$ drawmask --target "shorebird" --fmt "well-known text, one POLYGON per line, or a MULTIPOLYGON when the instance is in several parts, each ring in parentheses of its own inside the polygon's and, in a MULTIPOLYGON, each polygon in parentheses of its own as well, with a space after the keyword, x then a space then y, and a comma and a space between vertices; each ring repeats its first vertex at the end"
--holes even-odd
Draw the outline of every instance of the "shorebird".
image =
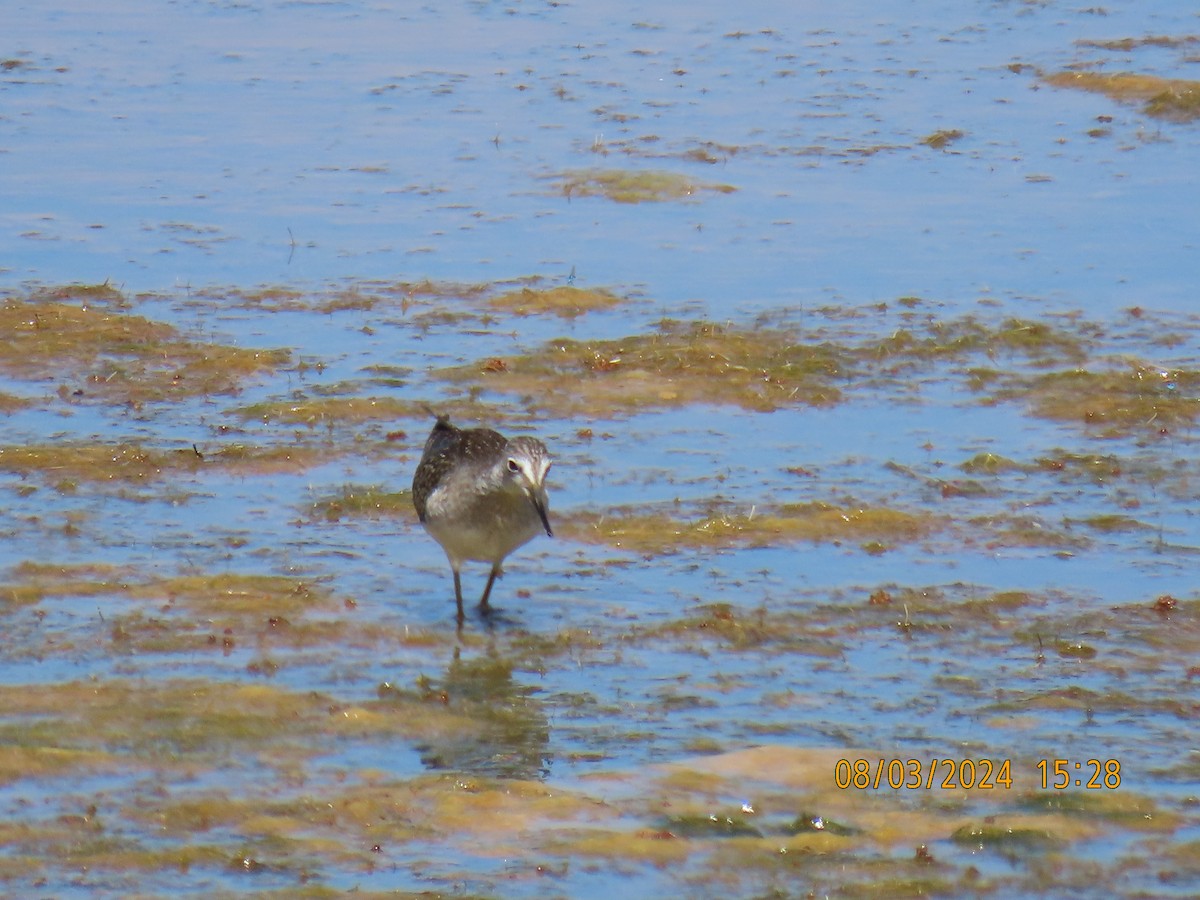
POLYGON ((493 430, 482 428, 462 429, 451 424, 447 415, 440 415, 427 440, 413 479, 412 497, 420 522, 445 551, 453 574, 458 622, 462 624, 464 617, 460 570, 464 560, 490 562, 491 570, 479 604, 482 613, 489 612, 489 596, 506 557, 541 531, 552 537, 545 480, 552 461, 543 442, 527 435, 509 439, 493 430))

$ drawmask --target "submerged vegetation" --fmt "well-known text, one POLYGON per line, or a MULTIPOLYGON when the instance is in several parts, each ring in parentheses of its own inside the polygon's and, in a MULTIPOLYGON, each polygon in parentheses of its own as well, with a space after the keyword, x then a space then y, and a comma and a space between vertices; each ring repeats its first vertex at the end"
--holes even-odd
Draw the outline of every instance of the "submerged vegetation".
POLYGON ((73 486, 80 482, 138 483, 159 479, 174 473, 198 473, 215 470, 245 474, 285 471, 298 471, 319 464, 344 451, 318 446, 252 446, 231 443, 210 452, 203 452, 194 445, 185 448, 169 449, 147 448, 139 445, 119 443, 115 444, 72 444, 0 446, 0 470, 27 476, 36 476, 57 485, 73 486))
POLYGON ((1107 73, 1067 71, 1044 75, 1044 80, 1053 86, 1101 93, 1120 102, 1142 102, 1142 112, 1153 117, 1185 122, 1200 118, 1200 81, 1164 78, 1160 76, 1131 73, 1107 73))
POLYGON ((609 309, 628 304, 630 299, 606 289, 576 286, 572 283, 546 286, 549 279, 542 276, 529 276, 486 283, 465 283, 449 281, 376 281, 318 292, 303 292, 284 287, 265 287, 254 290, 210 289, 204 296, 224 303, 262 311, 316 312, 330 314, 351 311, 389 313, 398 313, 408 321, 423 327, 488 323, 501 313, 525 316, 549 314, 562 318, 573 318, 595 310, 609 309))
POLYGON ((246 419, 304 425, 312 427, 380 420, 389 420, 417 415, 423 412, 418 404, 387 396, 351 397, 308 397, 296 400, 280 400, 260 402, 237 409, 237 414, 246 419))
POLYGON ((344 517, 351 516, 401 515, 409 517, 415 516, 410 490, 389 491, 382 487, 373 485, 345 485, 341 489, 316 499, 311 503, 310 512, 313 516, 330 521, 337 521, 344 517))
MULTIPOLYGON (((439 370, 436 376, 469 389, 465 397, 437 403, 439 410, 470 416, 480 390, 533 399, 540 411, 564 415, 625 414, 656 407, 718 403, 765 411, 793 405, 826 406, 841 402, 856 385, 878 386, 963 362, 969 388, 994 400, 1023 400, 1038 415, 1103 428, 1110 434, 1191 424, 1196 415, 1190 395, 1200 379, 1193 371, 1130 361, 1124 353, 1103 353, 1105 339, 1094 325, 1073 319, 987 321, 973 315, 944 319, 922 312, 919 298, 904 298, 896 315, 880 304, 877 311, 897 322, 886 336, 847 340, 837 323, 846 310, 815 310, 803 329, 784 318, 765 317, 748 324, 664 320, 646 332, 615 339, 560 338, 534 349, 439 370), (1118 359, 1126 369, 1104 368, 1118 359)), ((0 366, 19 384, 69 376, 57 389, 58 400, 78 404, 92 397, 139 406, 147 402, 238 392, 247 377, 275 372, 291 359, 287 350, 262 351, 194 341, 169 326, 130 312, 130 301, 108 285, 69 287, 4 301, 8 338, 0 343, 0 366)), ((568 318, 627 302, 612 291, 571 286, 540 287, 530 278, 522 286, 402 283, 349 292, 369 299, 369 308, 399 295, 405 303, 427 304, 422 316, 435 316, 447 302, 467 302, 477 315, 551 314, 568 318)), ((246 420, 317 428, 425 416, 426 402, 384 392, 407 384, 412 375, 405 371, 371 373, 360 383, 373 391, 363 396, 356 381, 254 402, 233 411, 246 420)), ((307 309, 325 309, 325 301, 292 292, 263 290, 253 302, 301 304, 307 309)), ((138 454, 123 456, 148 470, 183 461, 138 454)), ((28 409, 31 398, 1 393, 0 411, 28 409)), ((9 462, 9 469, 36 467, 33 449, 25 462, 9 462)), ((70 459, 51 464, 72 468, 70 459)))
MULTIPOLYGON (((71 812, 0 831, 0 841, 21 865, 0 867, 0 880, 32 874, 57 878, 56 859, 112 879, 122 872, 258 873, 299 892, 342 871, 367 876, 379 867, 429 872, 429 848, 456 848, 456 860, 513 858, 527 877, 556 878, 574 864, 617 873, 634 863, 688 863, 689 871, 734 895, 777 877, 795 877, 793 859, 803 860, 806 877, 875 895, 909 894, 914 879, 940 893, 979 892, 979 873, 950 850, 956 844, 1032 866, 1048 852, 1061 852, 1127 822, 1148 835, 1168 835, 1179 820, 1139 794, 1111 793, 1061 804, 1034 790, 1032 760, 1013 761, 1008 790, 937 789, 927 801, 896 805, 893 790, 847 790, 836 778, 853 776, 855 759, 886 758, 886 752, 795 748, 772 743, 635 771, 618 770, 571 788, 532 780, 436 771, 404 779, 369 770, 275 791, 261 781, 263 774, 301 772, 312 738, 378 740, 470 733, 471 721, 415 695, 348 706, 324 694, 291 692, 275 687, 174 681, 155 686, 113 682, 71 683, 24 691, 0 690, 0 712, 9 724, 38 711, 46 719, 33 731, 0 725, 9 749, 0 760, 0 778, 56 777, 69 767, 110 774, 140 757, 162 776, 181 777, 179 758, 218 760, 231 753, 254 760, 258 783, 203 790, 191 785, 102 797, 71 812), (67 746, 50 749, 46 743, 57 730, 67 746), (113 828, 128 834, 120 842, 104 839, 113 828), (143 710, 160 711, 148 730, 143 710), (152 824, 154 840, 138 837, 152 824), (935 853, 944 857, 931 873, 935 853)), ((1009 877, 1005 884, 1033 884, 1009 877)))
POLYGON ((244 378, 276 370, 290 360, 287 350, 257 350, 198 340, 185 336, 172 326, 127 311, 128 300, 117 290, 106 285, 76 286, 0 300, 0 371, 14 377, 40 380, 66 378, 59 391, 67 399, 83 400, 94 395, 120 402, 135 404, 205 395, 235 393, 244 378))
POLYGON ((590 169, 565 172, 557 178, 557 189, 567 197, 601 197, 620 203, 639 203, 690 200, 705 192, 732 193, 738 189, 730 185, 706 182, 676 173, 656 170, 590 169))
POLYGON ((1115 371, 1091 371, 1080 369, 1050 373, 1030 378, 1011 388, 1003 388, 996 393, 998 397, 1025 397, 1037 415, 1089 426, 1113 436, 1141 430, 1166 432, 1181 426, 1190 426, 1200 418, 1200 406, 1194 393, 1200 385, 1200 371, 1170 371, 1138 365, 1115 371))
POLYGON ((934 149, 943 149, 960 140, 964 137, 964 133, 960 130, 956 129, 948 129, 946 130, 938 130, 922 138, 921 143, 934 149))
POLYGON ((853 542, 872 552, 880 552, 895 544, 913 541, 929 534, 938 526, 936 517, 883 508, 845 507, 816 502, 740 512, 729 510, 713 510, 693 519, 641 507, 610 510, 604 513, 586 513, 569 518, 561 532, 576 540, 606 544, 632 552, 652 555, 696 550, 769 546, 797 540, 820 542, 853 542))
MULTIPOLYGON (((0 867, 0 881, 59 876, 62 857, 101 873, 170 873, 184 861, 190 869, 270 872, 282 884, 320 883, 341 871, 370 872, 380 859, 401 871, 423 870, 431 848, 469 847, 466 858, 533 857, 543 875, 584 859, 592 869, 618 871, 632 862, 686 861, 735 892, 777 872, 781 855, 806 858, 806 870, 843 885, 890 891, 915 847, 938 846, 941 884, 975 884, 971 853, 993 852, 1013 862, 1069 850, 1110 831, 1168 835, 1184 817, 1129 788, 1079 796, 1039 791, 1035 756, 1014 755, 998 781, 980 782, 984 767, 936 772, 936 783, 896 805, 897 790, 870 786, 874 760, 890 758, 884 749, 810 749, 759 739, 751 750, 711 748, 702 756, 635 770, 609 769, 565 787, 546 769, 552 742, 548 710, 564 698, 545 697, 521 675, 519 659, 582 659, 614 640, 627 653, 650 647, 723 654, 731 672, 716 683, 680 681, 657 698, 658 717, 684 716, 736 685, 731 653, 769 661, 796 653, 835 666, 847 643, 894 630, 953 648, 971 631, 1038 646, 1029 631, 1068 634, 1075 628, 1131 628, 1127 609, 1048 620, 1052 597, 1021 592, 982 594, 957 586, 945 590, 890 587, 805 608, 747 610, 738 604, 707 604, 653 625, 617 624, 604 639, 561 634, 557 643, 515 630, 459 645, 443 670, 404 686, 384 681, 372 693, 355 689, 295 690, 280 682, 182 678, 90 678, 29 685, 0 685, 0 782, 133 776, 131 790, 64 798, 64 813, 0 831, 0 845, 19 855, 21 867, 0 867), (350 744, 389 756, 397 746, 416 748, 426 772, 405 776, 374 768, 322 763, 329 747, 350 744), (891 858, 886 877, 869 860, 891 858), (115 844, 101 838, 115 829, 127 836, 115 844), (971 849, 963 858, 949 850, 957 843, 971 849)), ((244 621, 262 620, 257 652, 272 645, 277 653, 346 648, 359 638, 341 628, 290 642, 286 634, 326 618, 332 598, 326 587, 292 579, 234 574, 139 580, 130 568, 28 563, 14 575, 37 591, 36 603, 117 592, 154 608, 159 644, 132 630, 140 620, 128 614, 111 623, 114 650, 162 654, 200 647, 163 640, 190 615, 214 620, 224 658, 244 639, 244 621)), ((938 693, 983 706, 992 717, 1072 710, 1133 711, 1146 702, 1122 691, 1009 689, 1000 697, 967 678, 946 676, 938 693)), ((1094 664, 1118 649, 1114 639, 1094 638, 1088 655, 1064 637, 1055 642, 1061 656, 1094 664)), ((406 652, 448 649, 445 638, 412 635, 406 652)), ((1125 650, 1154 636, 1156 616, 1147 614, 1125 650)), ((908 762, 884 775, 892 780, 912 777, 908 762)), ((247 669, 260 675, 273 670, 262 656, 247 669)), ((784 708, 797 701, 782 691, 770 702, 784 708)), ((1186 719, 1185 705, 1175 699, 1172 714, 1186 719)))
POLYGON ((703 322, 688 323, 667 321, 651 333, 604 341, 557 340, 530 354, 505 358, 502 366, 472 365, 444 370, 440 376, 456 382, 479 381, 489 389, 518 394, 546 394, 561 415, 584 415, 597 410, 631 412, 642 408, 707 403, 730 403, 753 409, 772 409, 788 403, 827 404, 840 398, 837 382, 843 375, 843 362, 836 347, 801 343, 790 329, 746 328, 703 322))
MULTIPOLYGON (((525 315, 573 335, 475 358, 462 351, 428 372, 421 357, 362 367, 270 350, 261 365, 157 322, 109 287, 73 288, 8 301, 23 319, 0 361, 13 422, 39 408, 108 401, 127 435, 10 440, 0 448, 11 532, 44 540, 0 582, 12 680, 0 686, 0 783, 49 798, 46 815, 16 809, 0 833, 0 883, 16 891, 45 878, 44 892, 71 878, 169 884, 181 869, 303 897, 382 871, 427 887, 432 859, 455 848, 446 882, 506 859, 505 877, 564 880, 573 868, 615 877, 644 862, 712 883, 736 897, 794 880, 797 866, 829 893, 1027 893, 1046 884, 1043 865, 1115 836, 1168 836, 1188 818, 1182 807, 1139 794, 1137 765, 1125 762, 1123 787, 1083 799, 1041 791, 1029 736, 1059 735, 1064 717, 1159 717, 1183 728, 1192 712, 1178 691, 1199 648, 1200 600, 1153 590, 1119 606, 1081 590, 971 584, 968 569, 931 586, 905 583, 896 568, 1027 557, 1055 566, 1135 544, 1157 554, 1178 537, 1153 499, 1191 500, 1193 466, 1136 449, 1192 427, 1200 381, 1190 357, 1200 322, 1136 312, 1114 323, 1071 316, 944 315, 917 296, 863 307, 833 306, 742 321, 662 320, 619 337, 590 338, 588 313, 629 303, 620 292, 521 280, 484 285, 400 282, 322 294, 265 289, 229 301, 328 319, 340 315, 421 334, 477 328, 502 349, 525 315), (730 406, 755 429, 780 429, 772 411, 898 401, 917 409, 940 400, 957 407, 1052 423, 1062 449, 1018 448, 988 439, 941 447, 937 435, 909 457, 872 459, 872 448, 844 448, 877 464, 878 480, 792 457, 762 471, 723 459, 711 475, 665 476, 666 494, 556 508, 541 588, 504 585, 500 611, 454 631, 443 557, 416 527, 407 481, 433 411, 506 429, 536 417, 556 423, 554 476, 586 498, 580 487, 622 429, 603 421, 661 409, 730 406), (830 683, 840 699, 873 696, 879 708, 985 720, 995 741, 985 755, 1012 758, 1012 788, 847 789, 836 784, 838 761, 888 758, 893 751, 864 748, 823 712, 830 683), (224 400, 162 387, 170 366, 226 367, 224 400), (173 441, 146 439, 138 404, 171 399, 189 431, 173 441), (623 572, 650 564, 664 573, 660 596, 630 599, 614 588, 623 572), (128 537, 121 528, 169 505, 178 534, 128 537), (979 877, 980 854, 1004 859, 1008 875, 979 877), (838 581, 810 581, 809 560, 834 566, 838 581), (236 509, 198 499, 236 485, 236 509), (633 747, 673 763, 626 766, 633 747), (19 396, 47 380, 67 387, 36 399, 19 396), (88 378, 121 366, 108 388, 88 378), (863 655, 879 656, 879 672, 858 666, 863 655), (832 734, 842 750, 811 749, 832 734)), ((984 756, 930 732, 928 755, 984 756)), ((1194 775, 1184 762, 1159 776, 1183 785, 1194 775)), ((541 566, 533 552, 513 565, 541 566)))
POLYGON ((526 315, 549 312, 564 318, 572 318, 593 310, 613 308, 624 303, 624 299, 607 290, 577 288, 569 285, 552 288, 538 289, 526 287, 506 292, 492 298, 489 302, 493 308, 521 315, 526 315))
MULTIPOLYGON (((559 338, 530 351, 442 369, 434 376, 470 389, 473 398, 480 389, 521 398, 537 410, 564 416, 623 416, 647 409, 704 404, 726 404, 763 412, 796 405, 831 406, 851 397, 855 388, 914 383, 939 371, 959 379, 990 402, 1022 400, 1038 415, 1088 425, 1102 422, 1111 433, 1128 433, 1192 422, 1198 407, 1190 396, 1200 379, 1193 371, 1136 364, 1125 373, 1093 373, 1084 367, 1090 362, 1129 362, 1124 353, 1104 352, 1095 326, 1085 322, 1043 322, 1013 319, 990 323, 973 316, 941 320, 906 312, 890 335, 847 342, 831 327, 800 329, 785 321, 761 320, 751 325, 703 321, 662 320, 649 332, 604 340, 559 338)), ((832 320, 841 311, 828 311, 832 320)))

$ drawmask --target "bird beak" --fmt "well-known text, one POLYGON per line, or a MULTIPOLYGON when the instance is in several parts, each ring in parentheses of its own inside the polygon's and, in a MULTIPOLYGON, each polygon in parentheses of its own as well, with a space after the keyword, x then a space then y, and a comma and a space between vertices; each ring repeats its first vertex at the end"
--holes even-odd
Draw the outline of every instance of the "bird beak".
POLYGON ((550 537, 554 537, 548 517, 547 504, 547 499, 544 491, 535 491, 530 494, 530 498, 544 526, 546 534, 550 537))

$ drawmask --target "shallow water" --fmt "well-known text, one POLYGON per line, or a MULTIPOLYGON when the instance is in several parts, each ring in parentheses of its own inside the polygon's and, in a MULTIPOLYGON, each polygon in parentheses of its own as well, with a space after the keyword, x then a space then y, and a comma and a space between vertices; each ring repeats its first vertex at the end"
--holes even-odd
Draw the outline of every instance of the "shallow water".
MULTIPOLYGON (((175 325, 190 341, 290 351, 288 361, 236 379, 230 390, 170 393, 153 362, 79 347, 33 372, 4 347, 0 392, 26 402, 5 414, 0 483, 6 649, 0 654, 3 844, 0 875, 10 890, 74 894, 439 890, 509 896, 820 894, 1196 894, 1195 655, 1200 604, 1194 585, 1196 340, 1195 123, 1162 120, 1102 95, 1050 88, 1038 76, 1083 64, 1173 78, 1196 77, 1195 17, 1166 2, 1084 8, 1058 3, 629 6, 475 2, 434 9, 382 3, 179 3, 168 5, 21 4, 9 11, 0 58, 0 281, 13 304, 49 285, 110 283, 122 296, 68 289, 62 302, 175 325), (445 558, 414 522, 403 496, 429 423, 417 404, 466 404, 481 423, 539 435, 551 447, 555 541, 534 541, 509 560, 492 623, 475 617, 456 635, 445 558), (666 319, 710 321, 835 350, 846 362, 820 387, 836 401, 720 402, 738 367, 711 376, 709 402, 688 402, 686 366, 636 406, 620 402, 646 382, 633 376, 606 399, 580 392, 608 370, 537 374, 532 391, 505 385, 555 340, 636 342, 666 319), (1012 759, 1011 793, 834 789, 837 758, 1012 759), (695 185, 683 199, 627 203, 562 189, 571 172, 669 172, 695 185), (623 303, 574 316, 514 313, 490 303, 506 286, 611 289, 623 303), (145 448, 165 455, 139 475, 102 461, 78 470, 7 462, 23 446, 145 448), (1119 760, 1120 788, 1067 790, 1068 814, 1037 780, 1037 760, 1119 760), (397 402, 396 412, 288 421, 285 409, 320 398, 397 402), (745 803, 760 836, 692 832, 691 815, 732 815, 745 803), (795 836, 785 823, 810 810, 859 829, 855 838, 795 836), (790 523, 821 507, 836 512, 826 531, 756 534, 763 516, 790 523), (995 820, 1019 838, 955 841, 962 823, 995 820), (1176 43, 1115 51, 1078 42, 1168 34, 1176 43), (1127 381, 1071 383, 1073 372, 1144 379, 1111 403, 1127 381), (673 524, 666 547, 643 525, 646 510, 673 524), (950 344, 971 322, 990 330, 983 346, 950 344), (913 529, 871 530, 879 511, 906 516, 913 529), (296 455, 238 462, 239 448, 296 455), (350 500, 375 488, 383 498, 361 510, 350 500), (939 148, 922 141, 951 129, 963 133, 939 148), (603 528, 628 518, 626 546, 603 528)), ((483 585, 479 565, 465 573, 467 594, 483 585)))
POLYGON ((1096 95, 1041 88, 1026 66, 1054 70, 1088 59, 1165 76, 1188 77, 1188 52, 1151 47, 1123 54, 1074 46, 1079 39, 1189 33, 1192 17, 1172 4, 1115 4, 1093 12, 1058 3, 769 6, 734 13, 721 3, 657 9, 643 19, 628 8, 469 3, 436 10, 379 4, 234 4, 184 2, 147 17, 136 3, 90 14, 85 6, 22 4, 9 12, 9 57, 23 63, 5 76, 4 237, 10 278, 105 280, 139 291, 214 284, 321 283, 411 275, 471 281, 576 272, 593 284, 640 286, 659 304, 699 301, 716 314, 752 307, 886 299, 909 293, 962 303, 984 293, 1073 310, 1186 304, 1194 237, 1162 213, 1195 198, 1187 166, 1189 131, 1161 125, 1096 95), (566 203, 544 178, 564 170, 620 164, 663 167, 739 188, 694 204, 566 203), (965 135, 940 153, 918 141, 943 128, 965 135), (716 165, 688 164, 677 156, 711 144, 716 165), (1108 137, 1088 137, 1100 114, 1114 117, 1108 137))

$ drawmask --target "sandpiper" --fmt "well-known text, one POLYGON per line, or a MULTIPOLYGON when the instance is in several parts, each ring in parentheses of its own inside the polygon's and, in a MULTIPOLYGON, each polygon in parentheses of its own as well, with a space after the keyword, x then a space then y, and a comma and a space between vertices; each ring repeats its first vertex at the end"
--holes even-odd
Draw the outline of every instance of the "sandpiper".
POLYGON ((545 479, 552 461, 543 442, 527 435, 509 439, 487 428, 462 429, 451 424, 447 415, 439 415, 427 440, 421 460, 413 476, 412 497, 420 521, 445 552, 452 568, 459 624, 464 620, 460 570, 464 560, 488 561, 492 567, 479 604, 481 611, 488 612, 489 594, 507 556, 543 530, 551 537, 545 479))

